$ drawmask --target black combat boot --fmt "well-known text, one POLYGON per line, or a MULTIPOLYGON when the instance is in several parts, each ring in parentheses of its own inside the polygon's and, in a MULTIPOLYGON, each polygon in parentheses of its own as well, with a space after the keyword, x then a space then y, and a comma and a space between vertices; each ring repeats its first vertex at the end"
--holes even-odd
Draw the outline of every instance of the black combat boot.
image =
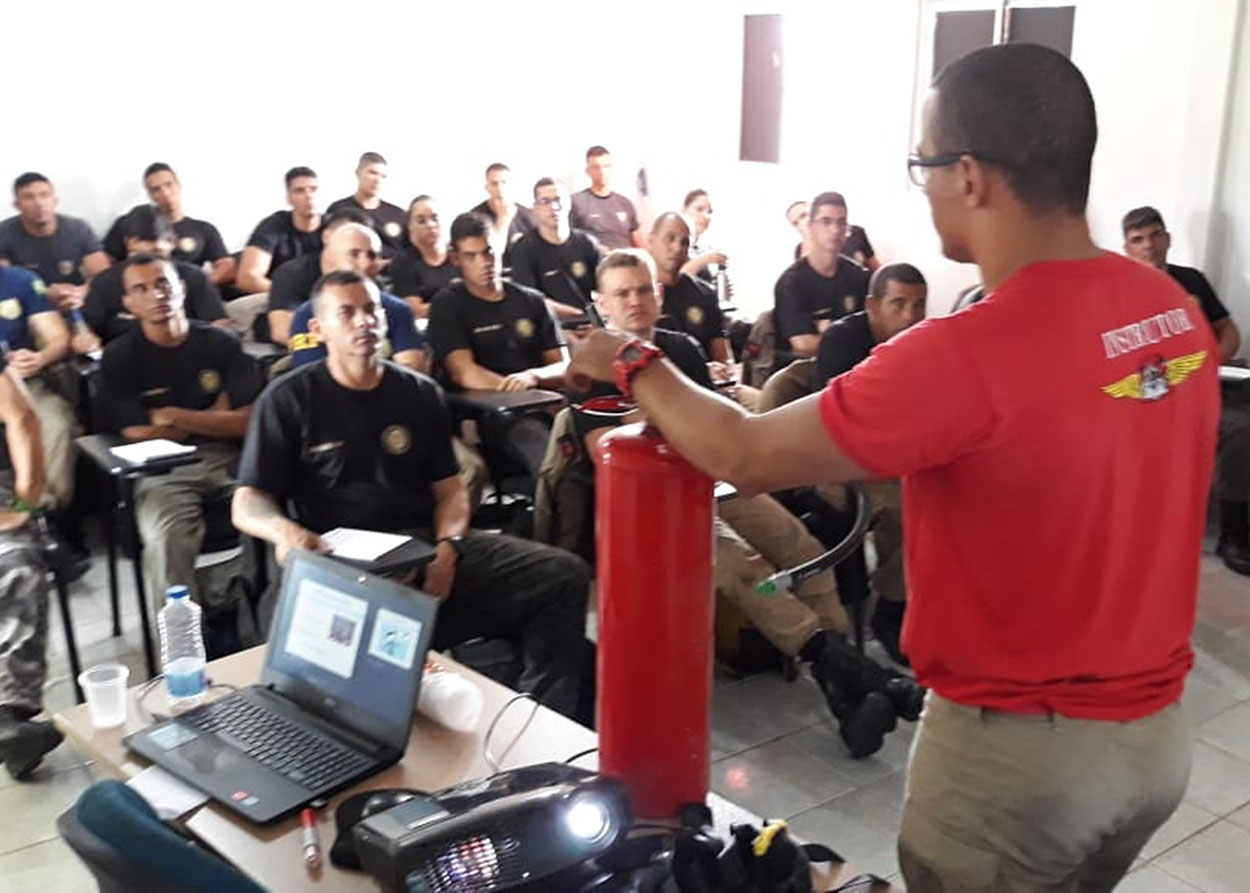
POLYGON ((1228 568, 1239 574, 1250 576, 1250 505, 1244 501, 1220 500, 1220 533, 1216 549, 1216 553, 1228 568))
POLYGON ((0 757, 9 773, 16 780, 26 780, 42 760, 43 756, 61 743, 63 737, 51 723, 29 720, 29 713, 12 707, 0 707, 0 757))

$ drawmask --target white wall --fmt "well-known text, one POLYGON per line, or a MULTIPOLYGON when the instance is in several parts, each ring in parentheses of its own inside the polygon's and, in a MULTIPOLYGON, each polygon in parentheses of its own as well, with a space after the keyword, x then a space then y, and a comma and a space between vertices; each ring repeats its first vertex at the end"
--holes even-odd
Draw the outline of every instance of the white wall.
MULTIPOLYGON (((976 280, 976 271, 941 260, 924 198, 906 182, 921 0, 839 0, 822 4, 785 0, 649 0, 592 6, 572 0, 528 3, 292 2, 225 0, 186 12, 169 3, 50 0, 6 4, 5 31, 30 37, 9 42, 5 62, 28 83, 31 97, 11 102, 0 150, 0 179, 37 168, 57 181, 64 210, 102 227, 143 196, 138 176, 150 160, 167 160, 181 173, 188 212, 217 223, 230 247, 241 247, 255 221, 283 203, 281 173, 296 163, 318 169, 326 202, 353 190, 352 167, 361 150, 379 150, 392 161, 386 197, 400 205, 421 190, 442 198, 445 218, 481 200, 481 170, 494 159, 509 162, 522 191, 538 176, 551 173, 583 187, 582 152, 593 142, 613 148, 621 191, 633 192, 633 172, 647 164, 654 211, 675 207, 686 190, 699 185, 712 191, 717 218, 709 239, 729 252, 740 304, 753 310, 771 303, 772 284, 796 242, 782 215, 786 204, 830 187, 846 193, 853 221, 865 226, 884 259, 911 259, 930 276, 934 311, 947 308, 958 289, 976 280), (786 13, 784 158, 779 166, 737 162, 743 12, 786 13)), ((1103 245, 1119 247, 1118 216, 1131 205, 1152 202, 1170 219, 1180 262, 1204 260, 1219 165, 1219 135, 1238 0, 1077 0, 1075 58, 1091 80, 1103 124, 1090 214, 1103 245)))
POLYGON ((1206 268, 1218 291, 1243 332, 1242 357, 1250 356, 1250 11, 1243 6, 1234 59, 1233 88, 1229 96, 1228 122, 1223 149, 1223 161, 1206 255, 1206 268))

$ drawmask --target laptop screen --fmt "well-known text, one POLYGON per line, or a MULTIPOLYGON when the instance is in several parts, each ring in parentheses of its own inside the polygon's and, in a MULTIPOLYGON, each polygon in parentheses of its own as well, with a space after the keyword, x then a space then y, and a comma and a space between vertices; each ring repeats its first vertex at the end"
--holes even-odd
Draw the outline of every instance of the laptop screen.
POLYGON ((303 706, 365 736, 403 749, 406 743, 437 607, 435 600, 412 589, 321 556, 293 552, 287 566, 276 621, 271 631, 264 680, 303 706))

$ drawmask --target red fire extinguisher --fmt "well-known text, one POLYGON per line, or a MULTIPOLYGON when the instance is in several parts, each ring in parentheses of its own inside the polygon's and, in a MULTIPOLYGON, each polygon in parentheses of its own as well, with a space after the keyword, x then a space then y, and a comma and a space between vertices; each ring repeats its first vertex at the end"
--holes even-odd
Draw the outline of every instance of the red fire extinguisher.
POLYGON ((684 804, 704 801, 708 786, 710 704, 713 649, 713 482, 670 448, 656 429, 633 423, 610 431, 600 443, 601 461, 596 476, 597 592, 599 625, 597 722, 600 744, 600 771, 623 780, 629 791, 634 814, 659 818, 674 815, 684 804))

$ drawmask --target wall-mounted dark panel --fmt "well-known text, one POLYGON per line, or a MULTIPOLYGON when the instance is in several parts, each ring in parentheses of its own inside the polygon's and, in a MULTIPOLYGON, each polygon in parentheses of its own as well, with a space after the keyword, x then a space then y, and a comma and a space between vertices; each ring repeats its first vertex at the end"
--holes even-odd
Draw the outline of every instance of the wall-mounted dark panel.
POLYGON ((746 15, 744 19, 744 48, 740 151, 740 160, 776 163, 780 160, 782 95, 783 84, 782 27, 783 17, 779 15, 746 15))

